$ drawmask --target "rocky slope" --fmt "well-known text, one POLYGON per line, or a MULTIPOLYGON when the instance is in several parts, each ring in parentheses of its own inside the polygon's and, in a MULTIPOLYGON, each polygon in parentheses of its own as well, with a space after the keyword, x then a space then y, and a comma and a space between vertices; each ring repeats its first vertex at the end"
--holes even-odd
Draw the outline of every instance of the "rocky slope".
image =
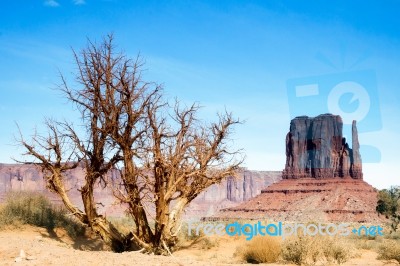
POLYGON ((357 222, 374 222, 379 221, 384 217, 378 217, 375 211, 377 190, 362 180, 352 179, 325 179, 303 178, 301 179, 286 179, 274 184, 263 190, 260 195, 235 207, 223 209, 215 217, 220 218, 245 219, 270 219, 276 221, 284 221, 305 222, 314 221, 357 222))

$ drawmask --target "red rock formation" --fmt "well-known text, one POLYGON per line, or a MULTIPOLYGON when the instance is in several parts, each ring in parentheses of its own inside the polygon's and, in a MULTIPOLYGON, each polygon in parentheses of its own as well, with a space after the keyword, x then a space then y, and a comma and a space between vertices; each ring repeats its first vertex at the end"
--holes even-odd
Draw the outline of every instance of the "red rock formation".
POLYGON ((297 117, 292 120, 290 124, 290 130, 286 137, 286 163, 282 178, 285 179, 310 178, 331 178, 336 177, 345 178, 362 179, 361 158, 359 151, 359 146, 357 133, 356 122, 353 122, 352 132, 352 149, 350 148, 342 134, 343 123, 340 116, 328 114, 325 114, 312 118, 305 116, 297 117))
POLYGON ((383 217, 379 217, 375 210, 377 199, 377 190, 362 180, 362 169, 356 123, 353 121, 352 134, 352 150, 348 145, 342 135, 342 120, 339 116, 326 114, 311 118, 305 116, 297 117, 291 121, 290 130, 286 137, 286 162, 282 180, 264 189, 261 194, 235 207, 223 209, 211 219, 239 218, 252 219, 268 219, 286 221, 318 221, 371 222, 382 221, 383 217))
POLYGON ((356 125, 356 121, 353 121, 352 126, 352 163, 350 169, 350 175, 355 178, 359 178, 361 179, 363 175, 362 170, 362 165, 361 156, 359 150, 359 146, 358 133, 356 125))

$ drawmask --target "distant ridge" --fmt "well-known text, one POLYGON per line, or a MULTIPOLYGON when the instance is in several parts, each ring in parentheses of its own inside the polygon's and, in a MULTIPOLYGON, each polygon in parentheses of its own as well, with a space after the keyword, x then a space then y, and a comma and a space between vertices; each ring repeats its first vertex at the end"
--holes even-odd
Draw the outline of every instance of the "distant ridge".
MULTIPOLYGON (((218 184, 214 184, 196 198, 187 208, 185 214, 185 218, 200 218, 204 216, 210 216, 216 213, 219 209, 235 206, 243 202, 260 194, 262 189, 281 179, 281 171, 254 171, 242 168, 238 172, 235 176, 229 177, 218 184)), ((0 201, 4 200, 6 194, 11 191, 32 191, 41 193, 47 196, 56 204, 61 204, 61 200, 54 194, 48 191, 42 174, 37 167, 33 165, 13 164, 0 164, 0 201)), ((108 216, 120 216, 124 215, 124 207, 119 204, 115 204, 111 189, 98 185, 95 189, 95 200, 103 203, 98 205, 99 211, 108 216)), ((69 190, 70 197, 75 204, 81 208, 81 196, 77 191, 83 184, 84 170, 81 166, 66 173, 66 186, 69 190)))

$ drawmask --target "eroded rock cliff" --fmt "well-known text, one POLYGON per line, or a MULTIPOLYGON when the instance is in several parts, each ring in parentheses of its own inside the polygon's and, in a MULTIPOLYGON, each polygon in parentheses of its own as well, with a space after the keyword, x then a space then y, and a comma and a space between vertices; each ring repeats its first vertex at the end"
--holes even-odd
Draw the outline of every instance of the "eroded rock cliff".
POLYGON ((286 137, 286 163, 282 178, 285 179, 310 178, 345 178, 362 179, 361 155, 360 156, 356 121, 353 121, 352 130, 352 147, 351 149, 342 134, 343 123, 341 117, 337 115, 325 114, 314 117, 303 116, 294 118, 290 124, 290 129, 286 137))
POLYGON ((211 186, 197 197, 189 206, 186 211, 187 217, 200 217, 213 215, 221 209, 235 206, 260 194, 263 189, 268 186, 281 180, 281 171, 258 171, 242 169, 237 172, 235 176, 229 177, 221 182, 220 184, 215 184, 211 186))
MULTIPOLYGON (((281 180, 281 171, 255 171, 244 169, 240 169, 235 176, 229 177, 218 184, 213 185, 199 195, 188 207, 186 211, 186 217, 199 217, 212 215, 220 209, 235 206, 247 200, 260 194, 262 189, 272 184, 281 180)), ((32 165, 10 164, 0 164, 0 203, 7 193, 13 191, 32 191, 41 193, 50 198, 53 202, 61 204, 61 202, 57 195, 48 191, 40 169, 32 165)), ((124 214, 124 207, 117 203, 112 195, 112 190, 108 187, 105 188, 99 184, 95 188, 94 194, 100 213, 110 216, 119 216, 124 214)), ((78 167, 66 173, 65 184, 72 201, 80 208, 83 208, 81 201, 81 197, 78 191, 84 184, 84 168, 78 167)))
POLYGON ((273 184, 262 190, 261 194, 234 207, 225 208, 211 218, 203 218, 212 220, 227 219, 271 219, 277 221, 317 221, 370 222, 382 221, 384 217, 378 216, 375 210, 377 199, 377 190, 362 180, 362 168, 356 122, 352 123, 352 147, 350 148, 342 134, 343 123, 339 115, 324 114, 313 118, 305 116, 297 117, 290 122, 290 130, 286 137, 286 164, 282 174, 283 180, 273 184))

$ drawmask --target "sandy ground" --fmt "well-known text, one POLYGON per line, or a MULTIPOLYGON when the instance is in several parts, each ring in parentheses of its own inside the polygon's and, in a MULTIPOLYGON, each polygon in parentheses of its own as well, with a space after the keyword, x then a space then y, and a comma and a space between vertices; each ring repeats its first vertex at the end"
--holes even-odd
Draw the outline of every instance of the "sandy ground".
MULTIPOLYGON (((14 229, 9 229, 0 231, 0 265, 147 265, 145 266, 155 265, 244 265, 234 255, 238 248, 242 245, 244 240, 238 239, 220 239, 205 243, 201 241, 191 245, 188 244, 185 248, 174 253, 174 257, 158 256, 141 254, 136 252, 129 252, 118 254, 107 251, 100 251, 104 248, 98 239, 93 239, 81 238, 74 240, 68 237, 64 231, 60 230, 49 232, 45 229, 28 226, 24 226, 23 229, 18 230, 14 229), (18 262, 14 260, 20 256, 21 248, 25 254, 25 258, 18 262)), ((360 257, 353 259, 342 265, 366 266, 371 265, 398 265, 397 263, 380 261, 376 260, 377 254, 372 251, 363 250, 360 257)), ((267 264, 270 265, 283 265, 281 264, 267 264)), ((292 264, 284 264, 288 266, 292 264)))

